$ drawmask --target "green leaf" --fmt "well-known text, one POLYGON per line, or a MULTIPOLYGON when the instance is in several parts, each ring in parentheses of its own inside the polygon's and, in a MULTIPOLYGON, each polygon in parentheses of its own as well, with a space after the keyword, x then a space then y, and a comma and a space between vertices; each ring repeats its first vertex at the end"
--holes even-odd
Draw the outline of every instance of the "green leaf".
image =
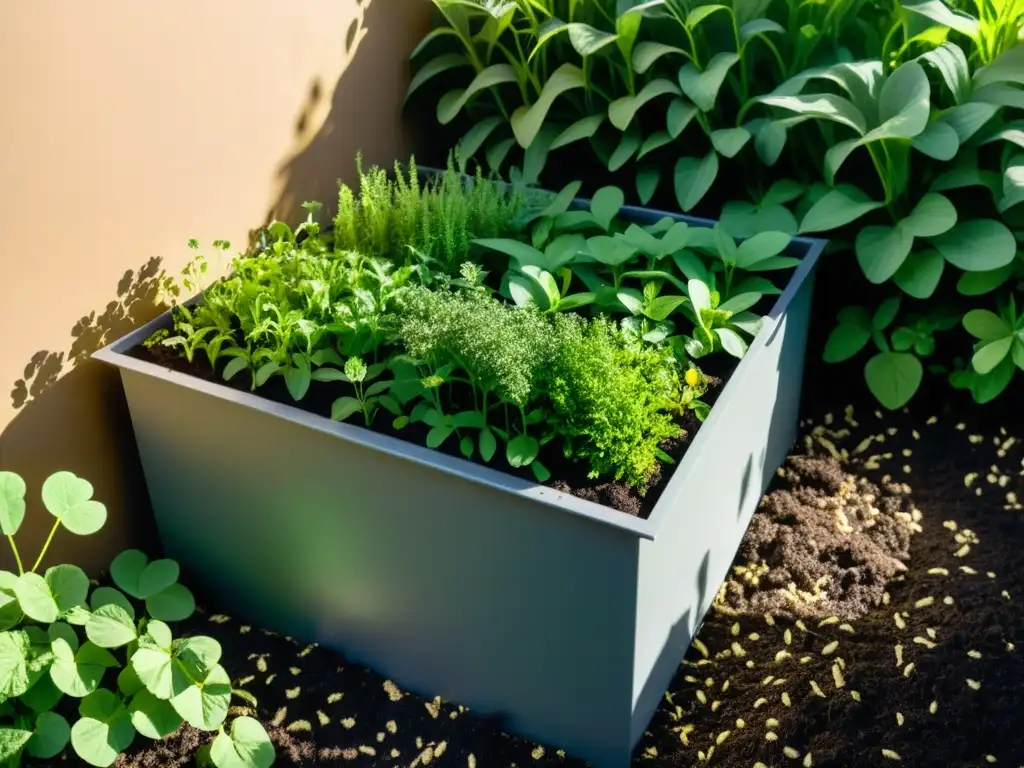
POLYGON ((197 681, 200 685, 193 685, 171 699, 170 703, 178 714, 193 727, 207 731, 215 730, 223 723, 229 709, 231 693, 231 684, 229 676, 221 665, 216 664, 202 680, 197 681))
POLYGON ((632 67, 637 74, 645 74, 655 62, 666 55, 681 55, 688 59, 689 55, 684 49, 674 46, 652 41, 640 41, 635 47, 632 53, 632 67))
POLYGON ((460 66, 472 66, 470 60, 463 53, 446 53, 438 56, 430 60, 417 70, 412 78, 404 99, 404 103, 408 101, 409 97, 425 83, 435 76, 460 66))
POLYGON ((460 159, 467 160, 476 154, 496 128, 505 122, 501 115, 493 115, 480 121, 470 128, 459 141, 456 148, 460 159))
POLYGON ((734 157, 748 142, 751 138, 751 134, 744 128, 728 128, 713 131, 710 136, 712 144, 717 152, 723 156, 729 158, 734 157))
POLYGON ((161 559, 149 563, 140 575, 139 580, 139 596, 144 599, 160 592, 177 582, 180 574, 180 569, 178 563, 171 559, 161 559))
POLYGON ((195 611, 196 606, 194 596, 188 588, 181 584, 174 584, 155 594, 146 599, 146 610, 152 618, 167 622, 181 621, 191 616, 195 611))
POLYGON ((527 434, 520 434, 508 442, 506 449, 506 457, 508 462, 511 466, 516 468, 528 465, 537 457, 540 447, 539 442, 534 438, 527 434))
POLYGON ((644 314, 651 319, 660 322, 670 316, 676 309, 687 301, 687 297, 666 295, 655 298, 645 309, 644 314))
POLYGON ((749 293, 738 293, 733 295, 727 300, 721 303, 718 308, 721 311, 726 311, 734 314, 742 312, 751 308, 761 299, 763 295, 759 293, 747 292, 749 293))
POLYGON ((685 95, 703 112, 709 112, 713 110, 721 87, 730 69, 741 59, 737 53, 729 52, 721 52, 714 55, 708 63, 703 72, 690 62, 686 64, 680 69, 678 77, 680 87, 685 95))
POLYGON ((851 358, 861 351, 872 337, 872 330, 870 326, 841 322, 831 332, 824 349, 823 360, 828 363, 839 363, 851 358))
POLYGON ((513 83, 517 81, 516 71, 508 64, 501 63, 489 66, 478 73, 466 89, 458 89, 450 91, 440 98, 437 105, 437 119, 442 124, 447 124, 453 120, 471 98, 481 91, 506 83, 513 83))
POLYGON ((666 131, 659 131, 652 134, 645 139, 635 159, 639 160, 648 154, 670 143, 674 138, 666 131))
POLYGON ((112 604, 102 606, 93 612, 85 626, 86 633, 90 641, 102 648, 112 649, 121 647, 137 639, 137 632, 131 616, 120 606, 112 604))
POLYGON ((809 95, 782 95, 762 97, 761 102, 767 105, 787 110, 796 114, 818 119, 828 120, 848 126, 861 135, 867 133, 867 124, 863 113, 848 99, 832 94, 813 94, 809 95))
POLYGON ((642 135, 641 131, 637 125, 633 124, 623 133, 621 139, 609 158, 607 165, 609 171, 615 172, 624 166, 633 156, 637 151, 641 144, 642 140, 642 135))
POLYGON ((256 720, 247 716, 241 716, 234 719, 229 730, 220 732, 210 747, 210 755, 216 768, 270 768, 275 759, 274 747, 262 725, 256 720))
POLYGON ((947 27, 961 34, 973 39, 977 37, 978 31, 978 21, 966 13, 952 9, 941 0, 921 0, 917 2, 904 2, 902 6, 905 10, 921 15, 941 26, 947 27))
POLYGON ((606 32, 584 23, 572 22, 567 25, 567 30, 571 45, 582 58, 592 56, 608 45, 616 41, 617 35, 606 32))
POLYGON ((930 239, 933 245, 952 265, 969 272, 991 271, 1010 264, 1016 256, 1017 246, 1012 232, 1001 222, 987 219, 975 219, 959 222, 953 229, 937 237, 930 239))
POLYGON ((79 709, 81 717, 71 728, 71 743, 77 755, 91 765, 103 768, 112 765, 120 753, 124 752, 134 740, 135 730, 131 723, 129 712, 112 692, 104 689, 99 689, 82 700, 79 709))
POLYGON ((998 113, 999 107, 994 104, 973 101, 952 108, 944 113, 939 120, 951 127, 957 135, 961 145, 965 144, 986 124, 998 113))
POLYGON ((638 170, 636 178, 636 191, 642 205, 647 205, 653 197, 661 180, 661 172, 659 168, 655 167, 646 167, 638 170))
POLYGON ((714 329, 722 343, 723 349, 729 354, 737 358, 742 358, 745 354, 747 350, 747 343, 734 331, 728 328, 723 328, 719 327, 714 329))
POLYGON ((711 309, 711 297, 709 289, 704 281, 697 279, 690 279, 687 284, 687 291, 695 313, 699 317, 703 312, 711 309))
POLYGON ((343 421, 362 410, 362 406, 359 400, 350 396, 345 396, 336 399, 332 404, 331 417, 332 420, 343 421))
POLYGON ((901 300, 899 296, 893 296, 883 301, 876 310, 872 318, 871 323, 872 329, 878 331, 882 331, 888 328, 895 319, 900 308, 901 300))
POLYGON ((964 327, 970 334, 983 341, 992 341, 1012 336, 1013 330, 1004 320, 991 311, 982 309, 968 311, 964 316, 962 322, 964 327))
POLYGON ((676 163, 674 173, 674 186, 677 200, 681 209, 685 212, 692 210, 704 197, 713 184, 718 174, 719 164, 717 152, 712 151, 703 158, 681 157, 676 163))
POLYGON ((903 264, 913 245, 913 236, 899 225, 894 226, 867 226, 858 233, 855 244, 856 256, 864 274, 869 281, 875 284, 880 284, 891 278, 903 264))
POLYGON ((559 134, 551 143, 550 150, 554 150, 580 140, 591 138, 606 119, 604 114, 595 114, 579 119, 559 134))
POLYGON ((478 444, 480 453, 485 462, 489 462, 493 457, 496 450, 496 439, 491 429, 485 428, 479 434, 478 444))
POLYGON ((182 718, 175 710, 169 701, 159 699, 148 690, 144 688, 136 693, 132 698, 128 706, 132 724, 137 731, 145 737, 154 740, 163 739, 176 731, 182 723, 182 718))
POLYGON ((516 143, 514 138, 509 138, 493 144, 488 147, 485 151, 485 157, 489 167, 493 173, 497 173, 509 152, 512 146, 516 143))
POLYGON ((21 609, 29 618, 42 623, 50 623, 56 621, 64 613, 85 600, 89 585, 88 578, 83 571, 75 566, 63 565, 47 569, 45 577, 30 572, 21 575, 15 585, 15 590, 21 609))
POLYGON ((630 260, 637 253, 636 248, 622 240, 606 236, 596 236, 588 239, 588 247, 590 256, 601 263, 610 266, 617 266, 630 260))
POLYGON ((972 358, 972 366, 977 373, 984 375, 994 370, 998 364, 1004 360, 1010 352, 1014 342, 1014 336, 1008 336, 989 342, 976 351, 972 358))
POLYGON ((656 78, 647 83, 638 93, 619 98, 609 104, 608 111, 608 117, 613 126, 620 130, 625 130, 630 124, 641 107, 654 99, 668 94, 675 95, 680 95, 679 88, 672 82, 664 78, 656 78))
POLYGON ((567 62, 556 69, 545 83, 536 102, 532 105, 518 107, 511 117, 511 126, 517 142, 524 148, 529 148, 538 134, 550 108, 557 97, 570 90, 584 87, 586 83, 582 69, 567 62))
POLYGON ((14 472, 0 471, 0 533, 9 536, 13 536, 17 533, 24 518, 26 506, 25 501, 26 485, 23 479, 14 472))
POLYGON ((934 159, 945 161, 951 160, 956 156, 960 146, 959 136, 954 128, 945 122, 936 121, 929 124, 925 131, 912 139, 912 146, 920 152, 934 159))
POLYGON ((27 754, 40 759, 51 759, 60 754, 66 747, 70 739, 70 726, 64 717, 55 712, 41 712, 37 715, 34 732, 26 747, 27 754))
POLYGON ((742 25, 739 30, 740 40, 745 44, 755 36, 773 33, 785 34, 786 29, 773 20, 766 18, 758 18, 747 22, 742 25))
POLYGON ((841 185, 829 191, 816 202, 811 207, 804 216, 799 229, 800 234, 831 231, 846 225, 873 211, 883 207, 884 203, 872 201, 860 189, 850 185, 841 185))
POLYGON ((623 191, 615 186, 606 186, 596 191, 591 201, 590 208, 592 215, 602 229, 608 230, 624 204, 625 198, 623 191))
POLYGON ((968 296, 975 296, 987 294, 1006 283, 1011 277, 1013 270, 1013 265, 1011 264, 997 269, 979 272, 967 272, 961 275, 957 284, 957 289, 960 294, 968 296))
POLYGON ((113 604, 118 605, 124 609, 131 618, 135 619, 135 610, 131 603, 125 595, 116 589, 104 586, 95 589, 90 596, 90 607, 94 610, 104 605, 113 604))
POLYGON ((77 535, 89 535, 99 530, 105 522, 107 514, 105 506, 99 502, 92 500, 93 486, 87 481, 76 476, 71 472, 59 471, 47 478, 42 487, 42 499, 47 510, 70 532, 77 535))
POLYGON ((915 237, 934 237, 945 233, 952 229, 957 223, 957 210, 948 199, 939 193, 926 193, 909 215, 900 222, 900 226, 915 237))
POLYGON ((990 64, 976 71, 973 78, 975 88, 982 88, 997 83, 1013 83, 1024 86, 1024 49, 1019 44, 1008 48, 990 64))
POLYGON ((907 294, 915 298, 922 299, 931 297, 938 285, 944 270, 945 261, 937 251, 931 250, 911 252, 892 278, 897 286, 907 294))
POLYGON ((0 632, 0 700, 21 696, 34 686, 53 657, 48 648, 44 649, 33 645, 27 632, 20 630, 0 632))
POLYGON ((64 693, 55 685, 50 674, 43 674, 31 688, 19 697, 20 703, 26 705, 35 712, 52 711, 63 697, 64 693))
POLYGON ((91 642, 87 642, 75 651, 64 638, 56 638, 52 644, 54 659, 49 671, 50 678, 58 690, 69 696, 79 698, 89 695, 97 689, 107 669, 120 666, 117 660, 105 649, 91 642))
POLYGON ((771 120, 763 123, 757 130, 755 136, 755 150, 758 156, 766 165, 774 166, 785 147, 788 135, 783 122, 771 120))
POLYGON ((890 410, 896 410, 906 405, 916 392, 923 378, 923 366, 918 358, 913 354, 896 352, 882 352, 872 357, 865 365, 865 378, 870 391, 883 406, 890 410))
POLYGON ((751 266, 766 259, 779 255, 788 247, 791 241, 791 236, 783 232, 770 231, 759 233, 741 242, 737 248, 736 265, 742 269, 747 269, 751 266))
POLYGON ((441 425, 433 426, 428 433, 425 442, 427 446, 432 449, 438 448, 454 431, 454 427, 442 424, 441 425))
POLYGON ((962 104, 970 98, 971 92, 971 79, 970 68, 965 54, 959 46, 951 43, 946 42, 938 47, 922 55, 919 60, 932 64, 939 71, 957 104, 962 104))
POLYGON ((129 595, 138 599, 143 599, 139 584, 139 579, 149 563, 148 558, 144 553, 136 549, 130 549, 122 552, 112 561, 110 569, 111 576, 117 586, 129 595))
POLYGON ((670 103, 666 113, 666 125, 669 135, 674 139, 678 137, 697 114, 697 107, 691 103, 681 98, 677 98, 670 103))
POLYGON ((11 760, 10 765, 18 765, 14 761, 20 754, 33 735, 33 731, 7 726, 0 726, 0 761, 6 762, 11 760))

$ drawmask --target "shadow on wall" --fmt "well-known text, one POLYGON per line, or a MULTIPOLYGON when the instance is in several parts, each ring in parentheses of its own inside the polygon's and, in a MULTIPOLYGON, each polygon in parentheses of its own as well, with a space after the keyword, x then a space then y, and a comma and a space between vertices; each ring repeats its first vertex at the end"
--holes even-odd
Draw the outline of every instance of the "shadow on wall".
POLYGON ((88 359, 94 351, 151 319, 161 310, 156 301, 164 275, 159 257, 154 257, 136 270, 127 270, 116 285, 116 298, 101 312, 93 311, 79 319, 70 330, 70 344, 63 350, 39 350, 26 364, 22 376, 10 386, 9 397, 16 414, 0 435, 0 467, 22 473, 28 485, 29 511, 17 539, 22 554, 33 559, 45 540, 53 521, 37 501, 41 484, 49 474, 62 468, 74 472, 95 484, 95 497, 106 504, 110 515, 102 533, 86 540, 61 530, 49 550, 44 565, 72 561, 93 573, 107 566, 112 555, 121 549, 154 539, 152 521, 124 397, 117 374, 88 359))
MULTIPOLYGON (((106 568, 114 555, 131 545, 154 551, 159 546, 119 374, 89 359, 93 352, 153 318, 166 308, 155 303, 166 275, 160 257, 153 257, 139 269, 126 271, 116 286, 116 298, 101 311, 91 311, 72 327, 66 348, 44 349, 32 355, 19 379, 7 386, 15 416, 0 434, 0 467, 21 473, 29 487, 29 510, 17 539, 22 554, 34 558, 53 522, 37 500, 43 479, 57 469, 68 469, 95 484, 95 497, 107 505, 109 518, 102 532, 87 539, 63 531, 55 538, 43 566, 72 561, 94 574, 106 568)), ((271 202, 264 224, 276 218, 294 223, 305 216, 300 206, 307 199, 324 202, 324 219, 337 208, 337 181, 355 182, 355 155, 361 151, 367 164, 391 165, 395 159, 409 159, 409 133, 403 124, 402 105, 409 75, 408 55, 427 31, 432 2, 401 0, 356 0, 357 12, 338 45, 345 66, 330 94, 318 77, 312 81, 294 128, 294 147, 278 167, 271 182, 271 202)), ((9 567, 10 552, 0 546, 0 567, 9 567)))
POLYGON ((403 101, 410 74, 408 56, 427 32, 433 4, 427 0, 356 0, 360 10, 345 32, 344 49, 347 63, 331 94, 325 94, 323 84, 317 79, 310 84, 305 104, 295 122, 296 149, 277 172, 277 193, 267 212, 265 224, 275 219, 294 224, 306 217, 301 204, 306 201, 323 202, 322 222, 336 211, 339 179, 353 185, 357 180, 355 156, 362 152, 365 168, 375 164, 389 169, 397 159, 405 164, 416 147, 416 131, 406 124, 403 114, 403 101))

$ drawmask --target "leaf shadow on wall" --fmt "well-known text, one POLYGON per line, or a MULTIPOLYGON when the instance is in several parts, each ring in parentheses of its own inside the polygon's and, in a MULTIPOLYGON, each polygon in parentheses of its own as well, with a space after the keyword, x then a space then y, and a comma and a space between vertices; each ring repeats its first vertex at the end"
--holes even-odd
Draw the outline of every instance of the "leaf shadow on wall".
MULTIPOLYGON (((102 310, 83 315, 70 329, 70 345, 64 350, 42 349, 31 356, 20 377, 10 387, 9 398, 16 415, 0 433, 0 468, 21 473, 28 486, 28 512, 17 537, 20 551, 33 560, 54 521, 38 501, 41 484, 55 470, 69 470, 90 481, 96 490, 93 497, 107 505, 109 516, 104 529, 85 540, 61 530, 55 538, 44 563, 74 562, 93 574, 105 568, 120 549, 155 541, 153 524, 128 413, 118 373, 90 359, 92 353, 156 316, 163 309, 157 304, 160 288, 166 278, 160 257, 153 257, 136 270, 126 270, 115 287, 116 297, 102 310)), ((0 555, 2 562, 12 555, 5 549, 0 555)))
POLYGON ((319 78, 311 81, 304 104, 295 121, 293 151, 279 167, 274 180, 275 190, 265 218, 265 225, 276 219, 294 224, 306 217, 301 204, 307 200, 324 203, 320 221, 325 222, 336 211, 338 179, 350 184, 357 180, 355 156, 362 152, 365 168, 375 164, 389 169, 395 161, 408 162, 414 133, 403 119, 403 99, 409 79, 409 55, 428 30, 432 3, 403 0, 357 0, 357 12, 338 44, 344 64, 332 91, 327 92, 319 78))

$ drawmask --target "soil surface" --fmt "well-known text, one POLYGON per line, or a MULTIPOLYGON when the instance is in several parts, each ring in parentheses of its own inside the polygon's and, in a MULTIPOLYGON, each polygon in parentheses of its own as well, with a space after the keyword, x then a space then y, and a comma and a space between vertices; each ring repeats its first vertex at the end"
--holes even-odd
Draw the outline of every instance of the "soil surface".
MULTIPOLYGON (((675 463, 659 465, 644 488, 636 488, 624 482, 588 478, 589 467, 583 462, 567 460, 557 440, 541 448, 538 459, 552 474, 546 485, 556 490, 607 506, 628 514, 645 518, 649 516, 677 465, 702 425, 691 410, 675 420, 684 431, 682 436, 665 441, 660 447, 675 463)), ((211 367, 202 352, 190 362, 175 351, 159 346, 148 348, 140 345, 128 350, 127 355, 240 391, 249 392, 251 379, 243 373, 225 382, 219 372, 211 367)), ((331 405, 338 397, 352 394, 347 385, 339 382, 316 382, 302 400, 297 402, 289 394, 282 377, 274 377, 255 391, 258 396, 325 417, 331 413, 331 405)), ((368 428, 356 415, 347 423, 424 446, 429 426, 422 424, 411 424, 400 430, 392 428, 390 413, 379 413, 368 428)), ((712 406, 738 362, 725 355, 717 355, 706 362, 704 371, 708 381, 708 390, 702 399, 712 406)), ((494 462, 493 466, 503 472, 536 482, 530 468, 513 469, 505 462, 494 462)), ((457 439, 451 438, 436 450, 461 459, 457 439)), ((470 460, 484 465, 478 453, 470 460)))

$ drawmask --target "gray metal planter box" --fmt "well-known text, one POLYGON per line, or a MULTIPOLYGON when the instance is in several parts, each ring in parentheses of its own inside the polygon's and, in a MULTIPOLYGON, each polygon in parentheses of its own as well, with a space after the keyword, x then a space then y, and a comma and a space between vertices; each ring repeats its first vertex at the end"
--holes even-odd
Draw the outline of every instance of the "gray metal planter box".
MULTIPOLYGON (((239 618, 341 651, 412 691, 462 703, 479 713, 502 715, 507 729, 588 760, 596 768, 624 768, 728 570, 759 499, 795 439, 814 271, 825 242, 796 238, 789 252, 804 258, 679 465, 648 520, 640 519, 457 458, 144 362, 124 354, 171 320, 167 313, 94 355, 119 367, 162 543, 211 592, 229 601, 239 618)), ((668 213, 623 209, 632 220, 651 224, 668 213)), ((711 222, 675 216, 698 226, 711 222)))

